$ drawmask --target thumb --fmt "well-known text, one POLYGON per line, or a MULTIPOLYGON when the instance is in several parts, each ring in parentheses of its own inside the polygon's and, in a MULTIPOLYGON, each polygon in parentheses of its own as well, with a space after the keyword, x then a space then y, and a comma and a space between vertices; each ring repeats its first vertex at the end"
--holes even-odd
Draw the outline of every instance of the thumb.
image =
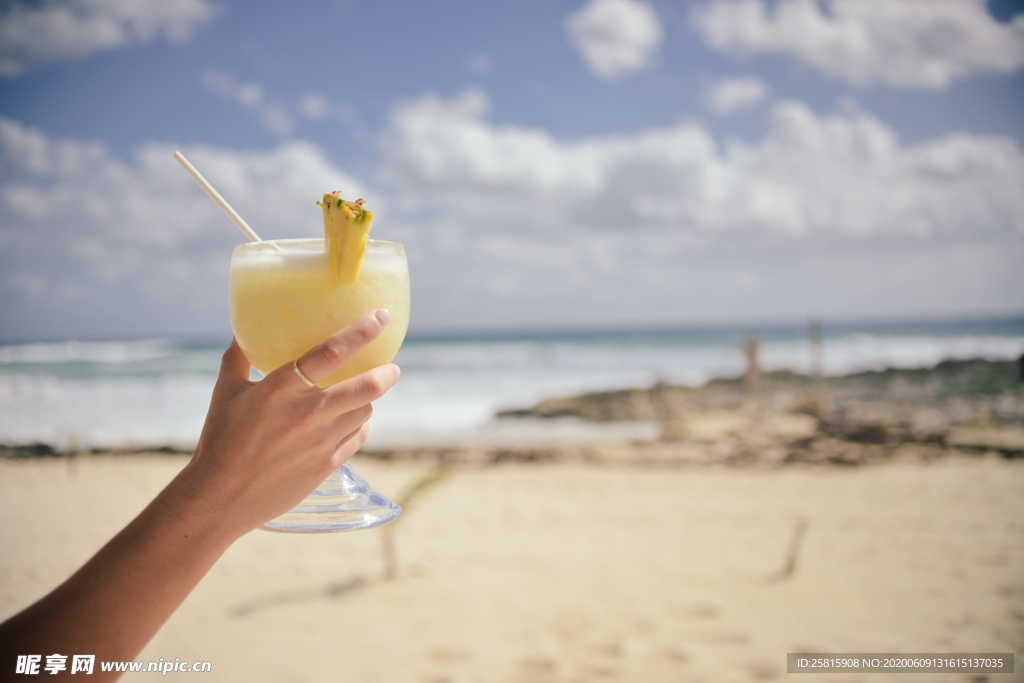
POLYGON ((233 339, 231 344, 223 354, 218 377, 214 392, 218 394, 230 395, 235 393, 243 387, 249 384, 250 364, 236 339, 233 339))

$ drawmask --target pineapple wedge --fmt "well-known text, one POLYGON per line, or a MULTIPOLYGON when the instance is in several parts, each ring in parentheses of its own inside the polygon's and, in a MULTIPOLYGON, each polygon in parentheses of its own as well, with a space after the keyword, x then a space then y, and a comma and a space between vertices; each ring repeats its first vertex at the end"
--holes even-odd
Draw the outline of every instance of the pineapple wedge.
POLYGON ((328 256, 329 269, 332 280, 335 284, 346 283, 353 283, 358 277, 373 218, 373 212, 364 209, 362 198, 352 202, 341 199, 340 192, 324 194, 322 200, 316 203, 322 207, 325 244, 328 256))

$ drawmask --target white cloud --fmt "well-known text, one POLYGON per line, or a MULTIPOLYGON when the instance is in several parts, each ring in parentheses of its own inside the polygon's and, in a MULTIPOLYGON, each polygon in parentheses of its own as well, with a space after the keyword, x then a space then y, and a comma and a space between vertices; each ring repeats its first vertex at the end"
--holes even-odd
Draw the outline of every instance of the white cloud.
POLYGON ((753 78, 728 78, 718 82, 708 91, 707 105, 715 113, 721 115, 727 115, 758 104, 765 98, 768 92, 767 86, 760 80, 753 78))
POLYGON ((640 0, 589 0, 587 5, 566 18, 566 27, 574 44, 590 67, 599 77, 610 80, 648 67, 662 38, 662 30, 657 16, 652 6, 640 0))
POLYGON ((285 109, 283 105, 277 102, 271 102, 260 111, 261 119, 265 127, 272 132, 280 136, 287 136, 292 132, 293 126, 291 118, 285 109))
MULTIPOLYGON (((424 327, 549 326, 827 314, 831 316, 1019 311, 1019 264, 1024 261, 1024 150, 1011 138, 955 133, 911 145, 880 120, 859 111, 824 116, 793 100, 773 103, 765 135, 753 141, 720 140, 693 121, 621 135, 564 141, 536 128, 493 124, 486 94, 472 89, 452 98, 428 96, 398 106, 381 134, 381 161, 371 188, 344 174, 312 143, 293 141, 259 153, 201 146, 183 150, 264 237, 317 235, 320 221, 311 201, 323 190, 336 188, 366 196, 378 214, 374 236, 405 242, 412 265, 417 324, 424 327)), ((171 160, 172 145, 146 143, 121 160, 100 144, 55 139, 10 120, 0 119, 0 294, 0 328, 37 336, 82 333, 226 332, 226 270, 229 251, 239 238, 232 226, 171 160)))
POLYGON ((864 112, 821 117, 799 102, 781 101, 772 107, 769 131, 757 142, 718 141, 701 125, 686 123, 624 135, 561 142, 541 130, 489 123, 487 98, 477 90, 450 99, 428 96, 398 108, 384 136, 387 175, 404 206, 415 212, 425 260, 447 263, 448 270, 416 274, 421 283, 436 277, 436 293, 455 309, 462 292, 444 290, 453 270, 508 308, 499 310, 522 324, 538 318, 557 325, 551 297, 573 304, 559 313, 599 321, 608 310, 653 321, 662 309, 718 317, 788 313, 802 316, 813 299, 818 310, 880 315, 888 305, 924 312, 951 305, 978 309, 1015 306, 1011 275, 1024 251, 1024 197, 1017 187, 1024 174, 1024 153, 1016 142, 1004 137, 950 134, 923 144, 906 144, 885 124, 864 112), (870 260, 906 270, 907 285, 883 302, 862 280, 875 270, 870 260), (960 269, 935 282, 936 263, 961 263, 973 252, 988 270, 960 269), (758 298, 740 292, 739 282, 754 283, 758 298), (508 273, 523 285, 509 289, 508 273))
POLYGON ((1011 138, 951 134, 920 145, 902 145, 893 129, 866 113, 820 117, 798 101, 783 101, 772 107, 770 131, 757 143, 728 142, 720 147, 709 132, 693 122, 626 135, 561 142, 539 130, 489 124, 487 120, 488 100, 482 92, 471 90, 447 101, 432 95, 398 108, 384 137, 391 174, 405 180, 407 191, 419 191, 437 201, 452 197, 452 207, 484 197, 491 202, 544 206, 544 212, 574 218, 566 227, 615 228, 626 220, 633 228, 686 226, 681 234, 708 233, 721 235, 746 229, 776 235, 893 235, 937 237, 949 234, 977 234, 983 230, 1024 232, 1024 196, 1014 188, 1024 174, 1024 154, 1011 138))
MULTIPOLYGON (((17 335, 24 325, 50 326, 36 335, 61 334, 61 330, 78 329, 90 334, 159 331, 187 334, 225 328, 226 320, 226 276, 230 251, 243 237, 172 159, 173 144, 150 143, 137 148, 127 161, 121 161, 101 144, 55 139, 9 119, 0 118, 0 234, 5 244, 0 279, 0 296, 11 296, 11 303, 0 315, 0 328, 17 335)), ((317 146, 293 140, 269 151, 249 152, 207 146, 183 147, 185 153, 263 238, 310 236, 320 232, 320 216, 313 202, 324 190, 341 188, 353 194, 366 194, 366 187, 331 164, 317 146)))
POLYGON ((984 0, 833 0, 824 4, 814 0, 780 0, 773 9, 759 0, 715 1, 693 13, 694 24, 710 46, 742 54, 765 52, 789 54, 826 73, 858 85, 881 83, 899 87, 940 90, 974 73, 1012 71, 1024 67, 1024 16, 1018 16, 1009 24, 998 23, 987 11, 984 0))
POLYGON ((329 113, 330 109, 329 103, 323 95, 319 93, 309 92, 300 99, 299 108, 302 114, 308 118, 313 119, 319 119, 323 118, 329 113))
POLYGON ((254 108, 263 104, 265 96, 262 86, 254 83, 241 83, 229 75, 216 71, 205 71, 201 76, 201 82, 209 91, 239 104, 247 108, 254 108))
POLYGON ((293 123, 284 105, 280 101, 268 99, 263 88, 258 84, 239 81, 231 76, 218 71, 208 70, 201 75, 201 83, 211 92, 236 103, 245 108, 256 113, 265 127, 273 133, 283 136, 290 134, 293 128, 293 123))
POLYGON ((162 35, 172 42, 183 42, 191 36, 199 25, 209 21, 215 14, 212 4, 207 0, 72 0, 63 2, 45 1, 37 4, 16 3, 0 11, 0 76, 17 76, 35 65, 56 61, 80 58, 98 52, 151 41, 162 35))

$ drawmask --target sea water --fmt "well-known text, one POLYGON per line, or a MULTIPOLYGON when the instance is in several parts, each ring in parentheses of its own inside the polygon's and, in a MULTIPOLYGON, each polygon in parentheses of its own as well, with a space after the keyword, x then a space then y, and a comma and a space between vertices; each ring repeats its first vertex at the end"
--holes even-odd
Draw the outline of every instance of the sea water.
MULTIPOLYGON (((700 326, 666 329, 425 335, 412 333, 396 359, 403 371, 399 385, 377 403, 371 427, 371 445, 379 447, 485 442, 565 441, 652 436, 652 425, 595 425, 571 421, 495 421, 492 416, 499 409, 527 406, 544 397, 585 391, 649 385, 658 380, 698 385, 714 376, 737 376, 744 367, 740 348, 752 332, 760 334, 764 369, 811 370, 806 324, 765 326, 700 326)), ((93 341, 68 340, 0 345, 0 443, 46 442, 57 447, 160 446, 191 447, 199 435, 225 340, 146 339, 93 341)), ((1024 352, 1024 317, 980 320, 825 324, 824 360, 826 372, 836 374, 865 369, 929 366, 948 358, 1014 359, 1024 352)))

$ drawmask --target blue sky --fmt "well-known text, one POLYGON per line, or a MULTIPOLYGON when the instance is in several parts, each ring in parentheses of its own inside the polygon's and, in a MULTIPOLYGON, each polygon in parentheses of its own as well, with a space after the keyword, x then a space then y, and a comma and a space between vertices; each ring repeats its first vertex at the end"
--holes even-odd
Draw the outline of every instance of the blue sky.
POLYGON ((646 2, 640 0, 504 3, 413 3, 305 2, 252 4, 199 0, 116 1, 16 4, 0 13, 0 228, 9 246, 1 261, 0 338, 185 334, 220 335, 226 331, 226 263, 235 234, 172 163, 168 151, 181 146, 266 238, 317 234, 317 216, 306 200, 340 183, 355 188, 379 209, 376 236, 406 241, 413 265, 415 330, 560 327, 778 319, 1017 313, 1024 309, 1016 263, 1024 262, 1024 206, 1017 190, 1024 180, 1024 20, 1019 3, 929 2, 646 2))

